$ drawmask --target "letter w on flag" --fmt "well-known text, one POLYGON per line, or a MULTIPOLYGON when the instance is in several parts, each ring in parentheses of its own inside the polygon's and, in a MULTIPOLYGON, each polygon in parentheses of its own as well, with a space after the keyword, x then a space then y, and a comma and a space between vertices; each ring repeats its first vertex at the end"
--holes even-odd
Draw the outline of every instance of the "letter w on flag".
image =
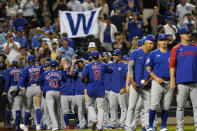
POLYGON ((89 11, 81 12, 64 11, 60 11, 60 28, 61 34, 65 32, 67 32, 69 38, 82 37, 95 34, 98 32, 98 22, 97 22, 100 9, 100 8, 97 9, 89 11))

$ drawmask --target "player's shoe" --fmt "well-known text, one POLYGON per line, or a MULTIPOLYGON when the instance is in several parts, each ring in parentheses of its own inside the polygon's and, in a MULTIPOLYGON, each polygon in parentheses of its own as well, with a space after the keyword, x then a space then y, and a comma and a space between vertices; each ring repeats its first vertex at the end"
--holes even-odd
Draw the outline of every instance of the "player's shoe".
POLYGON ((141 131, 146 131, 146 129, 147 128, 143 127, 142 126, 141 131))
POLYGON ((11 127, 10 123, 9 125, 8 123, 6 126, 7 129, 10 129, 11 127))
POLYGON ((57 128, 53 128, 52 131, 57 131, 59 129, 57 128))
POLYGON ((37 131, 41 130, 41 126, 40 125, 36 125, 36 129, 37 131))
POLYGON ((46 125, 42 125, 41 128, 42 130, 46 130, 47 128, 47 126, 46 125))
POLYGON ((93 122, 92 127, 92 131, 95 131, 97 127, 96 128, 97 122, 93 122))
POLYGON ((168 131, 168 129, 166 128, 162 128, 164 129, 160 129, 160 131, 168 131))
POLYGON ((70 128, 71 127, 67 126, 66 125, 65 130, 70 130, 70 128))
POLYGON ((178 129, 176 130, 178 131, 185 131, 181 128, 180 128, 178 129))
POLYGON ((104 127, 104 129, 108 130, 112 130, 112 126, 108 126, 104 127))
POLYGON ((147 131, 153 131, 153 128, 148 128, 147 131))
POLYGON ((24 131, 28 131, 28 127, 23 124, 20 124, 20 129, 22 129, 24 131))

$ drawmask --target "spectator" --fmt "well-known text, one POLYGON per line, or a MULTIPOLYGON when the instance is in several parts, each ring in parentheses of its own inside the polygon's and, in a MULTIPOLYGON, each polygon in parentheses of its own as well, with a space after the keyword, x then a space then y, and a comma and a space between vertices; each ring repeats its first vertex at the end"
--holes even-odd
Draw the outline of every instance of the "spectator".
POLYGON ((3 46, 7 41, 8 25, 5 23, 3 25, 3 29, 1 34, 0 32, 0 50, 2 51, 3 46))
POLYGON ((193 33, 197 32, 196 28, 196 24, 190 23, 187 24, 187 25, 189 29, 189 31, 190 29, 192 33, 193 33))
POLYGON ((69 47, 68 46, 68 39, 67 38, 63 38, 61 39, 62 43, 62 47, 58 49, 56 54, 57 60, 60 60, 62 58, 66 58, 69 64, 70 66, 71 64, 71 60, 74 56, 75 58, 75 54, 73 49, 69 47))
POLYGON ((23 14, 26 19, 30 22, 36 15, 35 10, 36 10, 40 7, 39 6, 38 0, 22 0, 20 6, 20 8, 24 11, 23 14))
POLYGON ((36 32, 37 28, 40 28, 40 24, 39 20, 35 19, 32 19, 31 24, 31 29, 29 30, 28 39, 31 43, 33 37, 38 34, 36 32))
POLYGON ((51 54, 51 60, 56 60, 57 47, 57 43, 56 42, 52 42, 51 47, 52 45, 51 54))
POLYGON ((73 48, 73 50, 77 49, 75 48, 75 44, 73 40, 70 38, 68 38, 68 36, 66 32, 65 32, 63 33, 62 34, 62 38, 67 38, 68 40, 68 46, 72 48, 73 48))
POLYGON ((107 4, 105 0, 98 0, 99 5, 101 8, 101 16, 103 14, 107 14, 108 17, 109 13, 109 9, 107 4))
POLYGON ((2 53, 0 55, 0 70, 3 71, 1 70, 6 70, 8 67, 9 69, 10 63, 8 60, 6 55, 2 53))
POLYGON ((186 0, 180 0, 180 4, 177 5, 176 10, 176 14, 178 17, 179 26, 181 23, 179 22, 181 22, 185 14, 186 14, 190 13, 191 15, 192 11, 195 11, 196 7, 196 6, 189 3, 186 3, 186 0))
POLYGON ((141 16, 139 17, 141 17, 143 21, 139 20, 138 19, 138 15, 137 13, 133 13, 132 18, 132 20, 131 21, 127 20, 127 23, 125 25, 125 30, 128 31, 128 41, 130 42, 132 41, 134 36, 139 36, 137 37, 142 38, 143 34, 143 27, 148 25, 147 21, 141 16))
POLYGON ((5 18, 5 22, 4 23, 8 25, 8 30, 9 32, 13 32, 13 25, 11 21, 10 22, 11 18, 10 16, 6 16, 5 18))
POLYGON ((91 59, 91 52, 93 51, 97 51, 97 48, 95 43, 94 42, 90 42, 88 46, 88 50, 85 52, 84 53, 82 57, 84 61, 86 64, 90 63, 91 59))
POLYGON ((173 20, 175 23, 173 24, 177 23, 176 17, 177 19, 176 12, 174 10, 174 3, 171 3, 171 1, 168 5, 168 9, 165 13, 164 15, 164 19, 168 18, 166 17, 168 16, 172 16, 173 20))
POLYGON ((20 53, 17 57, 20 68, 24 68, 24 67, 28 66, 28 62, 27 59, 30 54, 30 53, 27 52, 26 47, 21 47, 20 49, 20 53))
POLYGON ((3 50, 5 54, 6 54, 8 59, 10 63, 15 60, 17 61, 17 57, 19 53, 20 49, 20 44, 19 43, 14 41, 13 38, 13 37, 12 33, 8 32, 7 35, 7 43, 4 44, 4 50, 3 50))
POLYGON ((107 18, 106 19, 106 23, 103 23, 102 21, 100 31, 100 36, 101 48, 102 46, 105 50, 109 51, 113 51, 113 49, 112 42, 113 42, 115 41, 114 36, 115 32, 117 32, 117 29, 115 25, 111 23, 111 18, 109 17, 107 18))
POLYGON ((15 0, 8 0, 8 3, 6 7, 6 11, 8 16, 10 16, 11 13, 15 13, 15 15, 18 9, 18 6, 15 2, 15 0))
POLYGON ((87 0, 83 2, 85 3, 82 4, 82 7, 83 11, 86 11, 95 9, 95 6, 93 1, 91 0, 87 0))
POLYGON ((118 49, 122 50, 122 55, 127 54, 129 50, 130 46, 129 42, 127 41, 125 35, 118 32, 117 32, 114 34, 115 42, 113 42, 113 45, 114 49, 118 49))
POLYGON ((40 42, 39 40, 38 42, 38 38, 42 36, 43 34, 42 35, 43 31, 39 26, 37 29, 36 27, 36 35, 33 37, 31 45, 32 48, 39 48, 41 43, 40 42))
POLYGON ((130 53, 134 50, 138 48, 142 45, 143 39, 138 39, 140 38, 136 36, 136 37, 133 38, 132 42, 132 46, 129 52, 128 53, 130 56, 130 53))
POLYGON ((2 0, 0 0, 0 18, 4 18, 7 14, 6 13, 6 3, 2 0))
POLYGON ((69 8, 73 11, 78 11, 78 12, 82 11, 82 7, 80 1, 76 0, 70 0, 70 2, 68 4, 69 8))
POLYGON ((49 31, 47 37, 43 38, 46 40, 46 43, 50 49, 51 51, 52 47, 51 45, 52 43, 53 42, 57 43, 58 41, 57 37, 56 39, 56 35, 53 31, 49 31))
POLYGON ((184 15, 182 19, 181 24, 182 26, 186 26, 188 23, 192 23, 192 24, 196 25, 197 23, 196 17, 190 13, 188 13, 184 15))
POLYGON ((47 18, 51 18, 51 14, 48 6, 48 1, 47 0, 43 0, 42 5, 39 9, 38 18, 40 19, 41 25, 44 25, 44 20, 47 18))
POLYGON ((44 21, 45 26, 42 28, 44 32, 45 32, 49 31, 47 32, 51 31, 54 31, 55 33, 56 28, 56 24, 51 25, 51 21, 50 18, 46 18, 44 21))
POLYGON ((171 34, 167 34, 168 38, 168 49, 170 49, 170 50, 175 46, 177 45, 177 41, 173 40, 173 35, 171 34))
POLYGON ((175 25, 171 24, 173 23, 173 19, 172 16, 168 16, 166 20, 167 20, 167 24, 165 26, 164 24, 164 29, 166 34, 172 34, 173 36, 173 40, 177 39, 176 38, 177 29, 175 25))
POLYGON ((148 21, 148 29, 149 33, 151 33, 155 35, 157 34, 157 26, 163 24, 164 22, 163 21, 163 17, 159 14, 159 10, 157 6, 155 6, 153 10, 153 15, 149 17, 147 21, 148 21))
POLYGON ((23 10, 19 9, 17 12, 17 18, 14 19, 13 24, 15 28, 16 31, 18 27, 23 27, 24 29, 24 25, 29 22, 24 18, 23 17, 23 10))
POLYGON ((114 13, 112 17, 111 18, 112 24, 113 24, 118 28, 116 29, 120 32, 123 32, 123 28, 124 18, 120 13, 120 9, 121 8, 117 7, 114 9, 114 13))
POLYGON ((28 50, 30 49, 29 44, 27 38, 23 35, 24 31, 24 28, 22 27, 18 27, 20 28, 17 28, 16 36, 14 37, 14 41, 19 43, 20 45, 20 47, 26 47, 27 51, 28 50))
POLYGON ((53 6, 52 10, 54 14, 53 13, 53 18, 58 18, 58 14, 60 10, 61 11, 70 10, 69 6, 67 4, 66 0, 56 0, 56 2, 53 6))
POLYGON ((36 48, 35 50, 36 60, 36 61, 40 61, 42 58, 46 59, 44 58, 50 57, 51 51, 46 42, 46 39, 43 39, 41 43, 41 47, 38 49, 38 53, 36 48))

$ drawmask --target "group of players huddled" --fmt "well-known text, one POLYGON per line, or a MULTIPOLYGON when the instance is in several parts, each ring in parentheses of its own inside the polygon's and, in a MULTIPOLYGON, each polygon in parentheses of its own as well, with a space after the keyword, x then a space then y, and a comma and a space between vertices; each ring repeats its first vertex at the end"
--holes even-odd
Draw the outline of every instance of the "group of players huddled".
POLYGON ((28 62, 29 66, 23 69, 19 68, 17 61, 13 61, 10 68, 5 72, 5 87, 3 95, 7 95, 10 105, 6 113, 7 123, 6 125, 9 129, 11 125, 10 119, 12 114, 14 119, 14 125, 16 131, 20 129, 28 131, 29 118, 33 117, 31 111, 35 114, 34 126, 36 130, 49 129, 55 130, 62 129, 62 119, 65 123, 65 130, 70 130, 69 118, 74 119, 75 129, 83 129, 90 128, 94 130, 98 129, 100 131, 104 129, 124 129, 127 131, 136 131, 139 118, 141 118, 142 131, 157 131, 157 110, 161 108, 161 126, 160 131, 167 131, 166 125, 167 121, 169 108, 172 100, 173 95, 176 95, 177 101, 177 131, 183 131, 184 125, 184 105, 189 94, 193 107, 195 127, 197 131, 197 102, 196 98, 197 90, 197 45, 191 39, 191 33, 187 26, 179 28, 179 33, 181 40, 172 50, 168 50, 168 38, 166 34, 159 34, 157 39, 154 35, 149 34, 143 39, 138 41, 138 49, 133 50, 129 57, 121 55, 121 50, 114 49, 112 56, 110 52, 104 52, 92 51, 89 63, 85 60, 72 58, 71 66, 66 59, 62 58, 60 64, 54 60, 49 61, 46 65, 36 65, 34 56, 28 56, 28 62), (121 110, 120 119, 118 119, 118 104, 121 110), (157 49, 154 50, 154 44, 157 44, 157 49), (35 110, 31 110, 33 106, 35 110))

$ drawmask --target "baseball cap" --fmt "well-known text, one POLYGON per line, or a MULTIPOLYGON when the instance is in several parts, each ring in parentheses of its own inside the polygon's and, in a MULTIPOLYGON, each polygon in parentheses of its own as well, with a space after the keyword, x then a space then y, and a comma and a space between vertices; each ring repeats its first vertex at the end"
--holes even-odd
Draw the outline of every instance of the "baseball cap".
POLYGON ((173 6, 174 6, 174 3, 173 2, 169 2, 168 5, 168 7, 173 6))
POLYGON ((29 55, 31 56, 28 56, 28 62, 34 62, 35 61, 35 57, 33 55, 29 55))
POLYGON ((14 61, 13 59, 12 64, 18 64, 18 63, 15 59, 14 61))
POLYGON ((114 8, 114 10, 120 9, 121 8, 117 5, 115 5, 114 8))
POLYGON ((51 60, 50 62, 50 66, 57 66, 58 64, 59 63, 55 60, 51 60))
POLYGON ((182 26, 184 27, 180 27, 179 30, 179 34, 186 34, 191 32, 191 30, 189 30, 188 26, 182 26))
POLYGON ((172 16, 168 16, 167 15, 166 20, 173 20, 172 16))
POLYGON ((109 56, 109 52, 102 52, 102 57, 105 55, 109 56))
POLYGON ((92 53, 91 51, 91 56, 94 58, 98 58, 99 56, 99 52, 97 51, 93 51, 92 53))
POLYGON ((167 34, 163 33, 162 33, 158 35, 158 40, 161 40, 168 39, 168 38, 167 34))
POLYGON ((24 31, 24 28, 23 27, 19 27, 18 26, 17 31, 22 32, 24 31))
POLYGON ((46 58, 47 61, 51 61, 51 58, 49 57, 46 58))
POLYGON ((194 24, 190 22, 186 25, 189 27, 194 26, 194 24))
POLYGON ((11 19, 11 17, 10 16, 6 16, 5 19, 11 19))
POLYGON ((145 38, 144 42, 154 42, 155 40, 155 36, 152 34, 148 34, 145 38))
POLYGON ((143 40, 141 39, 142 40, 138 40, 137 45, 139 46, 143 45, 143 40))
POLYGON ((97 46, 96 45, 94 42, 90 42, 88 48, 92 48, 97 46))
POLYGON ((83 62, 81 63, 85 62, 81 59, 77 59, 76 62, 76 63, 83 62))
POLYGON ((64 41, 68 41, 68 39, 66 38, 62 38, 61 41, 63 42, 64 41))
POLYGON ((129 59, 127 55, 124 55, 123 58, 123 60, 128 60, 129 59))
POLYGON ((120 54, 121 56, 121 50, 119 49, 115 49, 113 53, 113 55, 119 56, 120 54))
POLYGON ((17 12, 17 14, 23 14, 23 10, 21 9, 20 8, 17 12))

